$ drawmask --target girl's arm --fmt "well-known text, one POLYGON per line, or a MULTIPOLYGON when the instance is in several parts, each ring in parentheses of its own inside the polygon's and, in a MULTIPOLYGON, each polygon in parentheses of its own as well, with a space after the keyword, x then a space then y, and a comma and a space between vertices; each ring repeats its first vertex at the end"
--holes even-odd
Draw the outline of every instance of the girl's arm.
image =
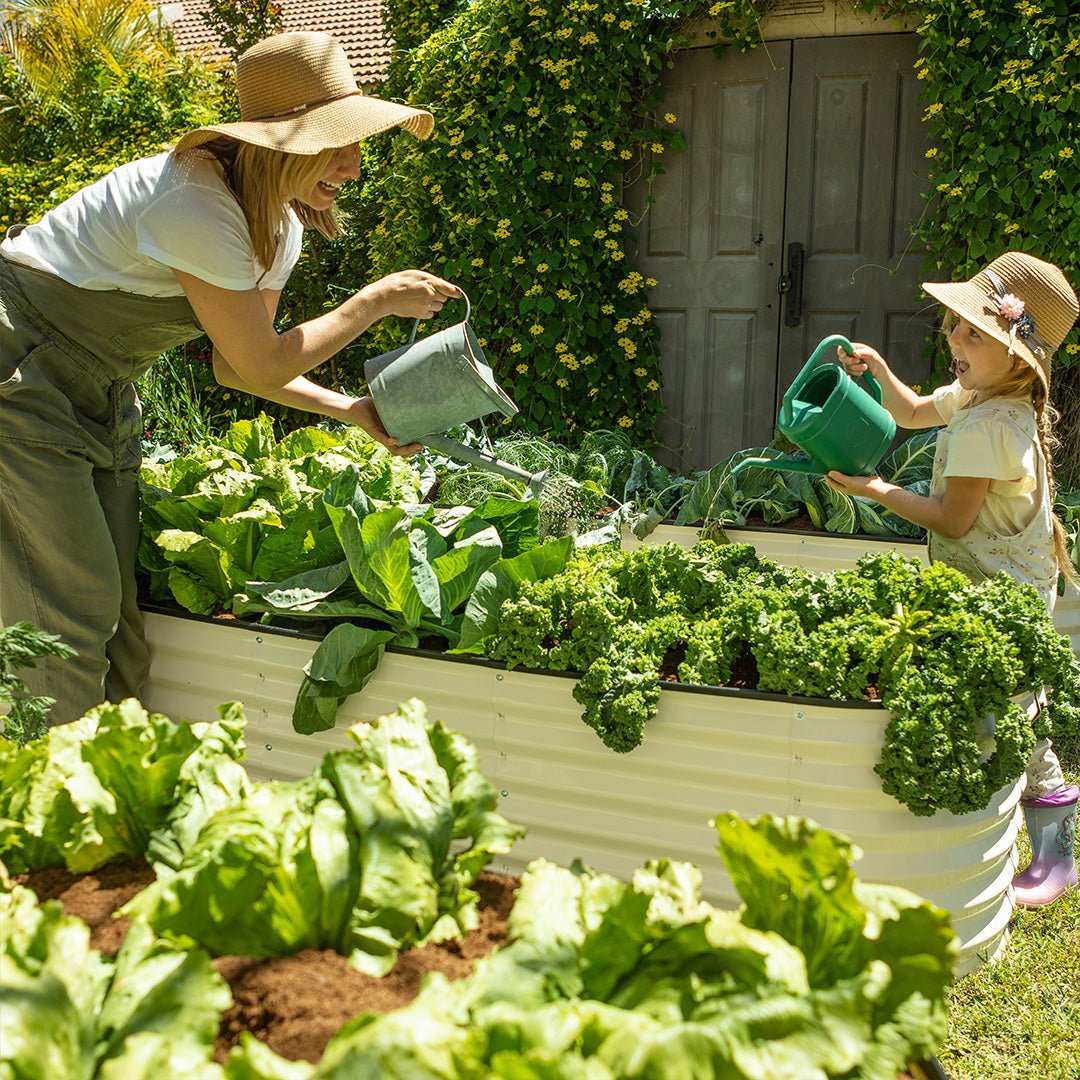
MULTIPOLYGON (((334 418, 343 422, 359 426, 376 440, 398 455, 410 455, 421 448, 417 443, 401 446, 386 432, 369 396, 355 398, 329 389, 299 375, 280 387, 268 390, 265 386, 256 387, 250 384, 228 363, 215 344, 213 350, 213 362, 215 377, 220 385, 250 393, 287 406, 334 418)), ((259 297, 273 326, 280 295, 280 290, 262 290, 259 297)))
MULTIPOLYGON (((407 270, 391 274, 360 289, 335 309, 280 333, 275 329, 273 315, 261 290, 232 291, 214 285, 176 269, 172 270, 223 363, 243 384, 243 390, 274 400, 283 391, 307 393, 303 386, 296 387, 293 382, 340 351, 380 318, 391 314, 426 320, 438 312, 449 298, 462 295, 454 284, 421 270, 407 270)), ((325 404, 335 409, 342 403, 328 399, 325 404)))
POLYGON ((848 476, 832 470, 826 477, 830 486, 849 495, 869 497, 900 516, 935 533, 954 539, 963 537, 972 526, 985 500, 991 482, 990 478, 949 476, 945 480, 945 490, 941 496, 923 496, 883 480, 877 476, 848 476))
POLYGON ((876 378, 882 389, 882 403, 892 416, 898 426, 909 429, 919 429, 941 426, 943 421, 934 404, 932 396, 918 395, 892 372, 884 359, 876 350, 862 343, 852 343, 853 352, 851 356, 838 347, 838 356, 850 375, 855 378, 867 371, 876 378))

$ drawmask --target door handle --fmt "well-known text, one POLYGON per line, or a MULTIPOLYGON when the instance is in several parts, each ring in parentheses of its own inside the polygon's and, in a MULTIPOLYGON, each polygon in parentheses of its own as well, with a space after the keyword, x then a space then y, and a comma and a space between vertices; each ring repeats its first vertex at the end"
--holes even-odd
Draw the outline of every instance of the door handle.
POLYGON ((801 322, 802 310, 803 276, 805 253, 804 245, 798 242, 788 243, 787 254, 787 269, 778 282, 778 292, 784 296, 784 325, 790 327, 798 326, 801 322))

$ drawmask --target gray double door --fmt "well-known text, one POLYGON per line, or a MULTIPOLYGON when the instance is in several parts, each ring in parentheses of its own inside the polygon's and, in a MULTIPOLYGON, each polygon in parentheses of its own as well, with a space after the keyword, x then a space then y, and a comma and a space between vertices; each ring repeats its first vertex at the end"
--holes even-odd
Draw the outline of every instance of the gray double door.
POLYGON ((708 467, 739 449, 764 444, 772 437, 780 399, 818 342, 831 333, 866 342, 880 349, 900 376, 918 383, 928 372, 923 348, 936 316, 918 288, 925 251, 912 240, 912 228, 924 212, 925 162, 917 82, 912 67, 918 47, 915 34, 771 41, 746 54, 730 52, 719 60, 710 48, 686 51, 665 78, 661 113, 675 113, 687 150, 664 155, 664 173, 653 181, 649 206, 642 183, 628 189, 628 204, 639 212, 637 269, 659 281, 649 298, 660 329, 665 412, 657 431, 668 464, 684 469, 708 467))

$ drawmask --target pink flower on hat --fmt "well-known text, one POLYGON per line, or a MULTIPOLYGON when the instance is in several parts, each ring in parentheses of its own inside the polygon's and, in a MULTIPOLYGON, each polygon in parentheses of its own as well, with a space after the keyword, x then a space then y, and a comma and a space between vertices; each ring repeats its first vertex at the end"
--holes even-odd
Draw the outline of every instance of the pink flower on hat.
POLYGON ((1025 312, 1025 304, 1023 300, 1010 292, 998 298, 998 307, 1000 315, 1011 322, 1017 322, 1025 312))

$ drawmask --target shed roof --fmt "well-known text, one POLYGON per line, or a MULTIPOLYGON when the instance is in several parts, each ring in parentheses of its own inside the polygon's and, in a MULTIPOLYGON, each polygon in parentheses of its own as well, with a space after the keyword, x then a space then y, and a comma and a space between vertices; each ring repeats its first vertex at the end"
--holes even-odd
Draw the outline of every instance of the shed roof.
MULTIPOLYGON (((383 24, 381 12, 382 0, 280 0, 283 31, 319 30, 330 34, 340 42, 349 58, 358 83, 369 86, 383 79, 390 58, 391 43, 383 24)), ((161 5, 163 12, 170 23, 176 44, 181 52, 194 52, 202 47, 211 58, 227 58, 228 51, 201 17, 208 9, 208 0, 184 0, 161 5)))

